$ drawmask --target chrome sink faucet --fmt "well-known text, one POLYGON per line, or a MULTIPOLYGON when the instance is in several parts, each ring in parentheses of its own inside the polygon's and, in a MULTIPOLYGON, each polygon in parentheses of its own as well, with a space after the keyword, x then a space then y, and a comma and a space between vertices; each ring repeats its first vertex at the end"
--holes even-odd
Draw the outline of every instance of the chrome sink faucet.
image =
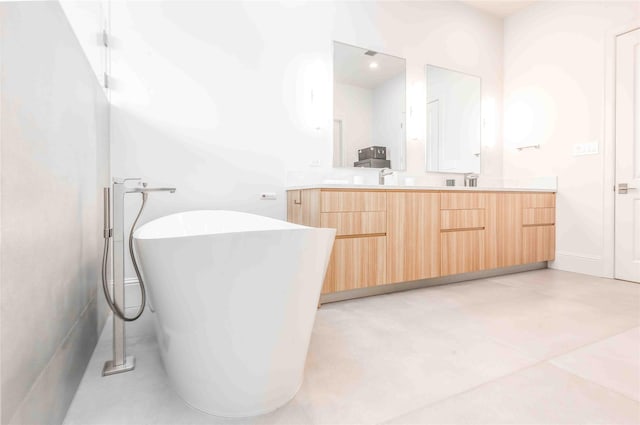
POLYGON ((479 176, 478 174, 472 173, 468 173, 464 175, 464 186, 467 187, 477 187, 477 183, 479 176))
POLYGON ((384 177, 388 175, 392 175, 394 173, 391 169, 387 168, 381 168, 379 172, 379 185, 384 185, 384 177))

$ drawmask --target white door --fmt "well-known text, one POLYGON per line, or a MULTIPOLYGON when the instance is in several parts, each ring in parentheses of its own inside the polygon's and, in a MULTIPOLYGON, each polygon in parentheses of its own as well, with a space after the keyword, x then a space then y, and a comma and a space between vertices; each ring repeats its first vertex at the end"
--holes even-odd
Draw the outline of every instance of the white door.
POLYGON ((640 282, 640 28, 617 37, 616 44, 616 118, 615 123, 616 145, 615 246, 615 277, 624 280, 640 282))

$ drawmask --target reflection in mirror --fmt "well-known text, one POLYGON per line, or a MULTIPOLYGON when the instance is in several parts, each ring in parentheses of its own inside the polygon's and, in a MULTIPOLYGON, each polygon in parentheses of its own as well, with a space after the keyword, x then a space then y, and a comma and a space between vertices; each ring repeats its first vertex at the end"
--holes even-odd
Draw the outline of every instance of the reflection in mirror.
POLYGON ((405 151, 406 63, 404 59, 341 43, 334 41, 334 88, 333 163, 334 167, 354 167, 391 168, 402 171, 405 167, 405 151))
POLYGON ((467 173, 480 173, 481 129, 481 81, 480 77, 438 67, 427 65, 426 69, 427 89, 427 119, 426 170, 432 172, 467 173))

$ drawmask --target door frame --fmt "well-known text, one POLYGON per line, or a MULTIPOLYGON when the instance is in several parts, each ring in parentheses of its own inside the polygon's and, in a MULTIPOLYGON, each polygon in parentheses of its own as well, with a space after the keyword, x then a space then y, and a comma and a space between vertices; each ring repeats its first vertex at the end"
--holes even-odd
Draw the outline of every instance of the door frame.
POLYGON ((615 186, 616 136, 615 132, 616 82, 616 41, 618 36, 640 29, 640 19, 622 26, 617 27, 607 33, 605 41, 605 88, 604 93, 605 119, 603 143, 604 181, 603 192, 603 277, 615 278, 615 186))

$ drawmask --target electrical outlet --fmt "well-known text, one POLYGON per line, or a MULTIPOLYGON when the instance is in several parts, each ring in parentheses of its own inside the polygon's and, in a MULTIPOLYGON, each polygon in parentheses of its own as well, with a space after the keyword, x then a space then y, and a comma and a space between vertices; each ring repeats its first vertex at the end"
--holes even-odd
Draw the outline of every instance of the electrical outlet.
POLYGON ((264 192, 266 193, 261 193, 260 198, 262 200, 276 200, 277 198, 277 197, 276 193, 272 192, 264 192))

